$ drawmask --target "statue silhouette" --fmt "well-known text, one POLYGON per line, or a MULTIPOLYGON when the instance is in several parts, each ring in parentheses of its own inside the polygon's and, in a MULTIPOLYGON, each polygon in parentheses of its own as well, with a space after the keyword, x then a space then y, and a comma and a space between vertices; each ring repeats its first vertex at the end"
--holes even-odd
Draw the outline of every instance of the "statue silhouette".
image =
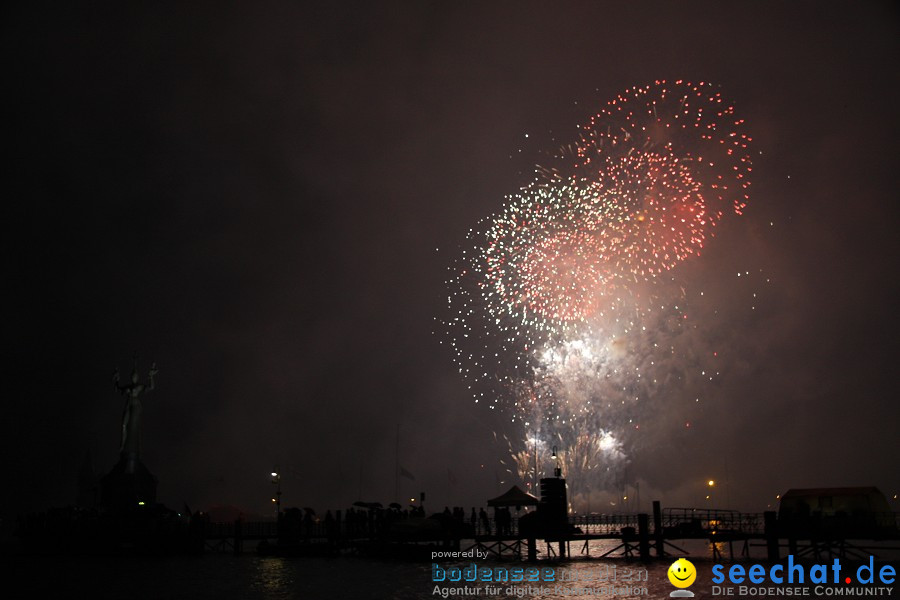
POLYGON ((130 385, 119 385, 120 377, 118 368, 114 371, 113 380, 115 389, 126 398, 122 421, 122 432, 120 448, 120 455, 125 464, 125 473, 133 474, 140 459, 141 449, 141 432, 142 394, 155 389, 155 376, 159 373, 154 361, 149 372, 149 385, 147 386, 139 382, 139 376, 137 368, 137 359, 135 356, 130 385))

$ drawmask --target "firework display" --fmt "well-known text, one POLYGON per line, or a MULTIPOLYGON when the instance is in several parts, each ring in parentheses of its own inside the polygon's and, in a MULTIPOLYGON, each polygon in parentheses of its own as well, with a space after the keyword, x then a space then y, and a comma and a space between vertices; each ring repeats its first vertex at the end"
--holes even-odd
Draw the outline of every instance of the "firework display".
POLYGON ((579 129, 579 138, 552 156, 552 166, 538 168, 533 182, 506 198, 503 209, 470 232, 467 247, 451 269, 445 330, 457 364, 476 400, 501 410, 520 428, 521 440, 509 443, 516 474, 532 482, 547 468, 549 447, 558 447, 558 462, 582 488, 612 486, 636 441, 644 417, 664 405, 680 406, 697 398, 698 389, 717 375, 710 357, 695 353, 698 328, 688 317, 688 305, 696 300, 680 278, 680 264, 698 257, 727 213, 741 214, 749 201, 750 139, 731 105, 710 83, 658 82, 621 93, 579 129))
POLYGON ((743 130, 745 121, 735 116, 733 105, 725 100, 714 85, 703 82, 697 84, 678 80, 671 83, 662 80, 641 88, 636 87, 618 96, 581 128, 582 134, 577 144, 577 158, 572 168, 590 173, 603 170, 609 158, 634 153, 655 153, 668 156, 688 164, 696 179, 703 183, 705 195, 714 203, 713 219, 721 218, 729 203, 739 215, 749 199, 749 176, 752 171, 749 144, 752 140, 743 130))
POLYGON ((607 221, 603 212, 609 208, 596 186, 564 183, 536 186, 508 198, 507 212, 494 219, 486 232, 483 257, 484 290, 488 309, 493 317, 521 320, 537 330, 583 321, 602 309, 601 301, 614 277, 603 257, 609 255, 608 240, 603 224, 607 221))

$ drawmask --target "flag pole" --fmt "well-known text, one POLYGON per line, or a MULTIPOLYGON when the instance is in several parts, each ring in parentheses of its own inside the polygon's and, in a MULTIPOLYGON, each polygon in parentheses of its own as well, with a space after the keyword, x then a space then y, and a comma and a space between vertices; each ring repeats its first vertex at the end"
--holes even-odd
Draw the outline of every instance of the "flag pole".
POLYGON ((395 461, 395 494, 394 501, 397 501, 399 498, 399 455, 400 433, 400 426, 398 422, 396 433, 395 461))

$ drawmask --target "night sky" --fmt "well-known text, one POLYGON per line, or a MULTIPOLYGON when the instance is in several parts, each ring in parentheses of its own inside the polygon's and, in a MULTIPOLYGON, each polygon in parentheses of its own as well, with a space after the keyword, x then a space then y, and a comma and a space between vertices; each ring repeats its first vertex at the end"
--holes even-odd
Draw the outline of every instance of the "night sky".
POLYGON ((630 459, 629 477, 641 485, 642 502, 660 497, 667 506, 696 503, 706 478, 727 479, 732 507, 760 511, 791 486, 876 485, 890 497, 900 491, 900 387, 897 383, 898 307, 898 13, 891 3, 642 3, 612 2, 202 3, 184 6, 27 2, 3 10, 7 165, 2 219, 6 302, 0 510, 4 521, 23 512, 74 503, 78 468, 88 451, 99 474, 117 461, 122 404, 109 379, 117 366, 127 378, 135 351, 143 379, 154 360, 160 369, 156 389, 144 401, 144 462, 159 479, 159 499, 174 508, 234 504, 250 513, 269 514, 272 468, 283 472, 284 505, 342 508, 357 500, 392 502, 399 428, 399 462, 416 479, 400 478, 402 497, 428 493, 426 506, 480 505, 513 483, 500 463, 505 449, 493 433, 515 435, 505 416, 473 402, 437 330, 446 302, 446 273, 471 227, 502 208, 505 195, 526 184, 551 135, 572 131, 622 90, 661 78, 711 81, 721 85, 754 135, 754 187, 745 216, 729 218, 690 273, 708 289, 726 297, 737 268, 762 269, 771 280, 755 301, 730 296, 712 330, 727 357, 715 395, 692 419, 691 432, 655 440, 630 459))

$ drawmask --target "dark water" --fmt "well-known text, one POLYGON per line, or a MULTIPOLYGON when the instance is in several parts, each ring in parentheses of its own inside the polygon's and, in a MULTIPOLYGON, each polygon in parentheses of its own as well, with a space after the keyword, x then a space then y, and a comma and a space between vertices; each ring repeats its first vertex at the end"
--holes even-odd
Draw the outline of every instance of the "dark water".
MULTIPOLYGON (((190 558, 16 558, 10 566, 14 578, 25 583, 27 593, 22 596, 36 598, 87 597, 102 599, 245 599, 386 599, 399 600, 442 597, 434 594, 435 587, 453 589, 467 586, 472 592, 476 586, 481 588, 479 597, 508 598, 563 598, 554 592, 557 585, 574 587, 574 583, 531 583, 531 587, 544 586, 546 593, 517 595, 525 590, 526 583, 500 584, 499 593, 490 593, 485 584, 432 583, 431 564, 378 561, 344 558, 331 559, 212 555, 190 558)), ((625 564, 620 561, 588 561, 552 565, 556 572, 598 570, 605 564, 617 565, 620 571, 625 564)), ((671 586, 660 587, 668 565, 650 565, 649 581, 639 584, 666 594, 654 593, 652 597, 667 595, 671 586)), ((491 565, 510 568, 523 565, 507 562, 491 565)), ((461 563, 440 563, 445 566, 461 563)))
MULTIPOLYGON (((673 589, 667 578, 668 561, 653 562, 647 565, 622 559, 603 559, 538 562, 537 567, 554 569, 556 582, 495 584, 438 583, 432 582, 432 563, 395 562, 352 558, 290 558, 264 557, 249 553, 239 557, 223 554, 207 554, 195 557, 137 558, 55 557, 4 556, 4 570, 12 580, 24 584, 22 595, 2 597, 130 599, 249 599, 374 599, 397 600, 444 597, 521 598, 552 600, 568 598, 667 598, 673 589), (643 581, 638 573, 646 568, 643 581)), ((698 573, 697 582, 690 588, 698 599, 715 598, 711 582, 713 564, 707 546, 689 548, 698 573)), ((529 567, 526 563, 475 561, 479 567, 529 567)), ((472 561, 436 561, 441 567, 468 566, 472 561)), ((591 554, 595 556, 606 548, 592 545, 591 554)), ((736 588, 734 598, 746 598, 736 588)), ((881 597, 896 597, 882 592, 881 597)), ((762 561, 757 555, 751 562, 762 561)))

